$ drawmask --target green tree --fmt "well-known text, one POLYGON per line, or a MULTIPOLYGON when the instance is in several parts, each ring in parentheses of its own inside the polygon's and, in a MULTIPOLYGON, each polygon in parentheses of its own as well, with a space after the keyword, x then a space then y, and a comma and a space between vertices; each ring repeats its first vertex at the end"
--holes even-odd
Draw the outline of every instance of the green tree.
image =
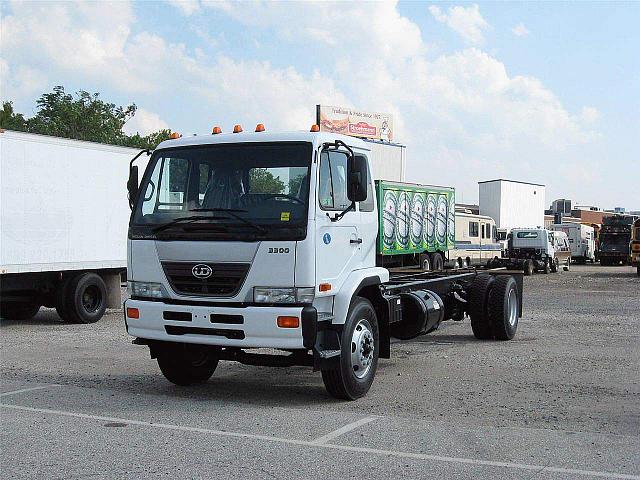
POLYGON ((288 190, 290 195, 296 195, 299 191, 302 183, 305 178, 306 180, 306 172, 305 174, 301 174, 297 175, 292 178, 289 179, 289 188, 288 190))
POLYGON ((12 130, 17 131, 27 131, 27 124, 26 120, 23 115, 14 111, 13 104, 9 101, 5 101, 2 105, 2 110, 0 110, 0 128, 12 130))
POLYGON ((255 168, 250 170, 250 175, 249 184, 251 193, 261 193, 280 194, 284 192, 285 186, 284 182, 281 181, 279 177, 274 177, 272 173, 265 168, 255 168))
POLYGON ((37 101, 37 114, 26 120, 22 114, 14 113, 12 102, 4 102, 0 117, 0 128, 88 141, 147 149, 153 149, 161 142, 169 138, 172 131, 165 129, 143 136, 137 133, 130 136, 123 132, 123 126, 135 115, 137 108, 135 104, 120 106, 102 100, 99 93, 91 94, 82 90, 75 95, 67 94, 63 86, 55 86, 52 92, 43 94, 37 101))

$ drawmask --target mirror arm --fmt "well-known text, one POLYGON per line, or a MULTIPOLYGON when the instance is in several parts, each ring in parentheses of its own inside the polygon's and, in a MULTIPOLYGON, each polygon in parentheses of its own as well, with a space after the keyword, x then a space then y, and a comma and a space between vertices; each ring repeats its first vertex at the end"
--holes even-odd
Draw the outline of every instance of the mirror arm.
POLYGON ((135 156, 133 158, 130 162, 129 167, 130 171, 133 166, 133 163, 144 153, 146 153, 148 157, 152 153, 149 149, 145 149, 143 150, 142 150, 135 156))
POLYGON ((352 201, 351 205, 350 205, 345 209, 341 212, 334 215, 336 216, 331 217, 329 213, 326 213, 327 217, 332 221, 330 222, 335 222, 343 218, 345 214, 352 210, 355 211, 355 202, 352 201))

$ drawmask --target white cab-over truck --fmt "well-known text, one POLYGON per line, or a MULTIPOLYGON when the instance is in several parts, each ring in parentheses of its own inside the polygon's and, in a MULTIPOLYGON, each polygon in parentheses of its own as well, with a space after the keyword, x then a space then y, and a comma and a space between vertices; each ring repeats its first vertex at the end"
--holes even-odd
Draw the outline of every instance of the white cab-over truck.
POLYGON ((42 306, 55 308, 64 321, 79 323, 91 323, 101 319, 106 307, 121 308, 121 275, 126 269, 127 253, 126 246, 127 224, 130 212, 123 190, 127 179, 127 165, 137 150, 109 145, 5 130, 0 132, 0 315, 3 319, 24 320, 33 317, 42 306))
POLYGON ((136 344, 147 345, 165 377, 178 386, 207 381, 221 359, 256 365, 307 365, 319 370, 330 395, 353 400, 366 394, 373 381, 379 357, 390 358, 390 337, 411 338, 435 329, 443 319, 461 320, 469 314, 474 334, 481 339, 513 339, 522 310, 522 276, 493 270, 483 274, 470 268, 428 273, 417 267, 394 272, 380 266, 376 246, 382 220, 371 168, 376 163, 367 142, 347 136, 317 132, 315 125, 310 132, 276 133, 267 132, 222 134, 174 139, 162 143, 154 150, 140 182, 135 164, 131 167, 128 185, 132 209, 128 239, 128 275, 130 298, 125 301, 126 328, 136 344))

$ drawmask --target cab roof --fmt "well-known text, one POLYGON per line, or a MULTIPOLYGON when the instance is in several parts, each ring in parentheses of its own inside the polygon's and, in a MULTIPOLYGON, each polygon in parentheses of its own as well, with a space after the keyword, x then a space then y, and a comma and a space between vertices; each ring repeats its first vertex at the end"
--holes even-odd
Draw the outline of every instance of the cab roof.
POLYGON ((265 142, 308 142, 313 143, 316 147, 324 143, 331 143, 337 140, 341 140, 352 148, 360 150, 371 150, 366 142, 358 138, 345 135, 325 132, 308 132, 302 131, 274 132, 265 131, 259 132, 222 133, 213 135, 197 135, 164 141, 157 146, 155 150, 188 146, 223 144, 252 143, 265 142))

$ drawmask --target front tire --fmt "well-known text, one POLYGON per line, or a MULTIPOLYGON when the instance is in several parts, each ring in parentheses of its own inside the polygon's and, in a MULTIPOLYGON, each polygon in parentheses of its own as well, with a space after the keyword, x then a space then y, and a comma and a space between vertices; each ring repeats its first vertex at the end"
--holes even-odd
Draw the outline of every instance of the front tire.
POLYGON ((550 264, 551 272, 554 273, 558 273, 559 271, 559 261, 557 257, 556 256, 550 264))
POLYGON ((379 332, 376 312, 370 302, 363 298, 356 298, 352 303, 341 336, 341 350, 339 365, 335 368, 322 371, 322 376, 325 387, 329 394, 335 398, 347 400, 354 400, 365 395, 372 385, 377 367, 379 351, 379 332))
POLYGON ((175 344, 164 348, 158 353, 157 360, 159 367, 166 379, 175 384, 181 386, 186 386, 206 382, 213 374, 219 362, 219 354, 217 349, 200 345, 179 344, 175 344))
POLYGON ((533 260, 530 259, 525 262, 524 269, 523 268, 525 277, 526 276, 532 276, 535 270, 533 260))
POLYGON ((638 265, 637 268, 637 276, 639 276, 640 278, 640 265, 638 265))
POLYGON ((544 261, 544 265, 543 270, 544 274, 549 274, 551 271, 551 262, 549 258, 546 258, 544 261))

